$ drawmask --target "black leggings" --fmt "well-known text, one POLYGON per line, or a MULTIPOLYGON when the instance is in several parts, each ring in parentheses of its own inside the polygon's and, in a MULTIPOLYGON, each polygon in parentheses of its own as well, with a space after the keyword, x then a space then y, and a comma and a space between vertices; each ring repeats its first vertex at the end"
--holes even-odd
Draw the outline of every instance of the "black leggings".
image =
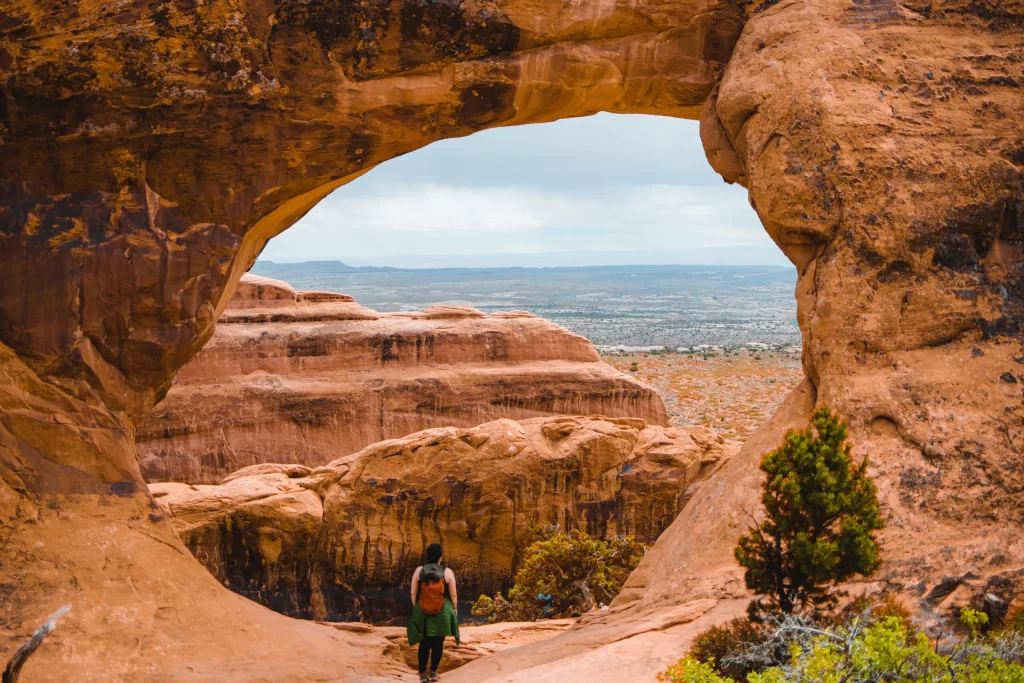
POLYGON ((430 659, 432 672, 436 672, 442 658, 443 652, 443 648, 445 636, 434 636, 423 638, 419 645, 418 653, 419 673, 422 674, 426 673, 428 658, 430 659))

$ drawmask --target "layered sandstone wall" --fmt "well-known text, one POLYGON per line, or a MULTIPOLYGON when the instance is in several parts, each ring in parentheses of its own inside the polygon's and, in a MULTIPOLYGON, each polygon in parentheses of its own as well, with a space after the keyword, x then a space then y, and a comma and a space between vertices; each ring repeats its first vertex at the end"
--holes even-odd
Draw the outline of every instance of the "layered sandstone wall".
POLYGON ((521 311, 486 315, 468 307, 440 306, 408 314, 378 313, 361 307, 348 296, 317 292, 297 292, 281 281, 246 275, 208 345, 180 372, 166 397, 137 429, 136 444, 140 465, 147 480, 212 484, 242 467, 265 462, 294 463, 316 467, 377 442, 436 426, 470 427, 497 418, 521 419, 552 414, 585 414, 640 418, 653 425, 668 425, 664 401, 658 392, 602 362, 590 342, 550 322, 521 311))
POLYGON ((300 465, 264 464, 237 471, 218 485, 150 484, 150 489, 190 551, 226 586, 278 611, 303 618, 385 621, 408 614, 407 583, 429 543, 443 541, 447 563, 458 573, 460 596, 465 603, 509 587, 518 558, 538 527, 556 524, 565 529, 580 528, 599 538, 628 534, 651 544, 674 519, 701 479, 724 464, 740 447, 704 427, 664 428, 633 418, 561 417, 494 421, 470 429, 438 428, 379 443, 314 470, 300 465))

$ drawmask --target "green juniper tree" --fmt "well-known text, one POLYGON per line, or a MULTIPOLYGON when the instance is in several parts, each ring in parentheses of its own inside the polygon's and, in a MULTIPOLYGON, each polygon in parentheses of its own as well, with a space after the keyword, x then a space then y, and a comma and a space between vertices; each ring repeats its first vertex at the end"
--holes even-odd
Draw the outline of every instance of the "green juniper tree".
POLYGON ((828 587, 858 574, 868 576, 880 566, 879 549, 872 533, 883 526, 875 485, 867 475, 868 459, 864 459, 858 467, 853 464, 846 425, 823 406, 812 417, 813 430, 789 431, 780 447, 765 456, 759 468, 767 475, 762 499, 766 514, 740 540, 735 552, 736 559, 746 569, 745 580, 747 587, 765 598, 751 606, 789 613, 831 601, 828 587))

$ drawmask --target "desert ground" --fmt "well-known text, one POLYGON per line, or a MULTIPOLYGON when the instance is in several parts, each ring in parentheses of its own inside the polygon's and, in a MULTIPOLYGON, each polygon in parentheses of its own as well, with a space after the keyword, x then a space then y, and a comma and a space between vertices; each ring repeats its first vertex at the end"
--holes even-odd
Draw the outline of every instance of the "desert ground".
POLYGON ((632 374, 639 380, 656 388, 663 394, 672 426, 701 425, 710 427, 728 438, 744 440, 771 416, 785 398, 804 378, 798 349, 793 347, 761 349, 735 348, 718 348, 679 352, 602 354, 602 359, 617 369, 632 374))

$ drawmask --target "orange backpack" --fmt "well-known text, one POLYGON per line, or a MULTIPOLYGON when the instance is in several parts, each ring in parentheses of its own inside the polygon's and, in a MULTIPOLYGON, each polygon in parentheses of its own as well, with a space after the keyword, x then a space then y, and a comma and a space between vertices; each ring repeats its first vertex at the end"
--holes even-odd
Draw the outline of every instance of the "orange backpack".
POLYGON ((444 570, 439 564, 426 564, 420 570, 418 603, 421 609, 426 616, 434 616, 440 614, 444 608, 446 584, 443 579, 444 570))

